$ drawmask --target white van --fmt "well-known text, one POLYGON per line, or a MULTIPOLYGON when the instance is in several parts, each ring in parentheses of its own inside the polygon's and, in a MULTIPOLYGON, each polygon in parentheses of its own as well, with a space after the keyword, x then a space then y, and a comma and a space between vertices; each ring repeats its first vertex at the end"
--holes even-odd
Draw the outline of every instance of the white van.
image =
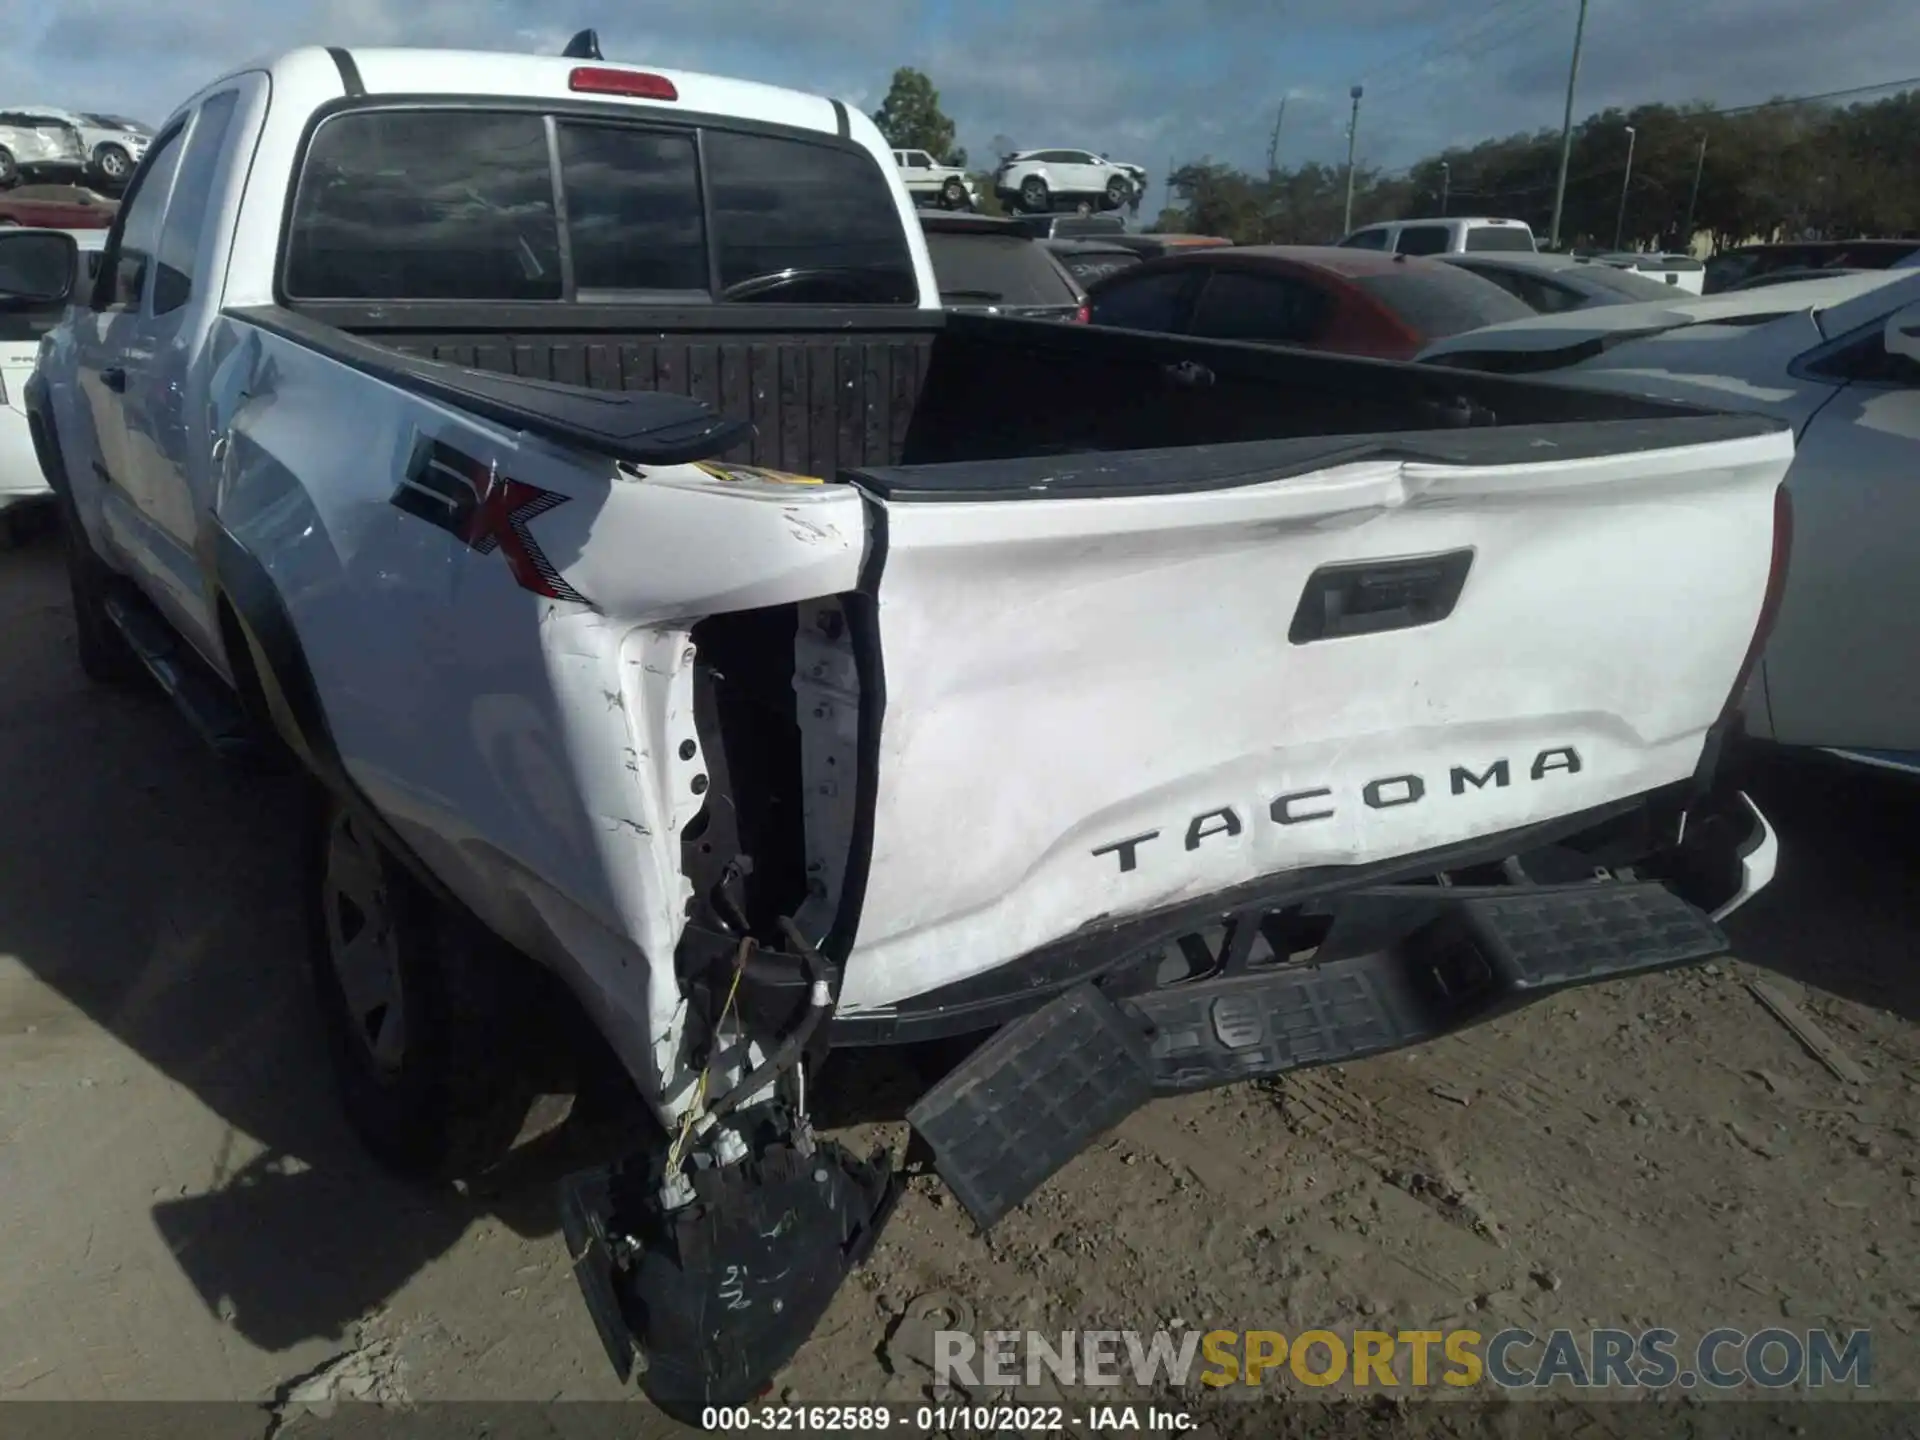
POLYGON ((1448 218, 1411 219, 1375 224, 1358 229, 1338 243, 1343 246, 1419 256, 1480 252, 1533 252, 1537 248, 1532 230, 1524 221, 1485 217, 1452 217, 1448 218))

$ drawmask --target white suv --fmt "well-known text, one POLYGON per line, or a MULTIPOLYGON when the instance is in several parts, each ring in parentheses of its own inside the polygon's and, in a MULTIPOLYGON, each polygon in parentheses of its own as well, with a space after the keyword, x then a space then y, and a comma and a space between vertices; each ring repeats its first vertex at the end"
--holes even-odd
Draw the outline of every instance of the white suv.
POLYGON ((1117 209, 1144 194, 1147 175, 1142 166, 1116 162, 1086 150, 1049 149, 1018 152, 1004 158, 995 176, 995 192, 1008 206, 1030 212, 1049 212, 1063 202, 1076 207, 1083 204, 1090 208, 1117 209))
POLYGON ((78 129, 69 121, 45 111, 0 108, 0 190, 8 189, 23 179, 54 182, 80 179, 87 164, 87 154, 78 129))
POLYGON ((896 149, 892 153, 896 169, 917 206, 935 205, 945 210, 972 210, 977 203, 977 187, 964 168, 938 164, 928 151, 914 149, 896 149))

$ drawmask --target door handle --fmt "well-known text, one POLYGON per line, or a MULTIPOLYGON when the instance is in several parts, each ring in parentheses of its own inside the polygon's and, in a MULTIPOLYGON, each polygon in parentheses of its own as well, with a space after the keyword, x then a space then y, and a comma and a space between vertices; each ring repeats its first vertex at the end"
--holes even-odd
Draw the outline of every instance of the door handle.
POLYGON ((1210 387, 1216 378, 1212 369, 1202 364, 1190 360, 1166 364, 1161 367, 1164 378, 1171 384, 1180 388, 1196 389, 1210 387))
POLYGON ((121 367, 116 366, 104 368, 101 372, 101 379, 106 388, 117 393, 124 393, 127 381, 127 375, 125 369, 121 367))

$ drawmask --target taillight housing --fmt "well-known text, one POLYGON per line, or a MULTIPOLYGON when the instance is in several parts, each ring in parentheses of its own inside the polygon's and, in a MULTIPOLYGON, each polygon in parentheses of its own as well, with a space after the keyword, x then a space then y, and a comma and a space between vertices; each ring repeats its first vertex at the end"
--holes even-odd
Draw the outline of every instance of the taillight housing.
POLYGON ((1787 487, 1784 482, 1775 490, 1772 550, 1769 572, 1755 629, 1721 717, 1723 722, 1731 721, 1737 714, 1753 672, 1761 657, 1776 622, 1783 597, 1791 556, 1793 528, 1793 507, 1787 487))
POLYGON ((678 101, 677 88, 671 80, 661 75, 606 67, 575 67, 569 74, 569 87, 573 92, 662 101, 678 101))
POLYGON ((1090 306, 1083 303, 1076 310, 1073 317, 1073 322, 1085 324, 1090 323, 1091 315, 1090 306))

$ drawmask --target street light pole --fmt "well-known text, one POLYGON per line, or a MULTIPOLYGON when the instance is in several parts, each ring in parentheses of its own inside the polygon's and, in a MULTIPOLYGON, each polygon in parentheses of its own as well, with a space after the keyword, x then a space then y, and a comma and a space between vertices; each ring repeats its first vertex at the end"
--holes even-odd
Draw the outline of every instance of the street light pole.
POLYGON ((1683 242, 1691 252, 1694 234, 1694 223, 1695 211, 1703 170, 1708 137, 1704 133, 1701 137, 1695 172, 1689 200, 1683 242))
POLYGON ((1626 125, 1625 130, 1629 141, 1616 226, 1615 244, 1613 248, 1617 251, 1621 249, 1625 215, 1632 169, 1636 132, 1635 127, 1626 125))
POLYGON ((1352 217, 1354 186, 1354 170, 1358 112, 1363 92, 1363 85, 1355 84, 1350 91, 1352 106, 1349 130, 1349 142, 1347 159, 1346 192, 1342 236, 1352 232, 1352 217))
POLYGON ((1440 165, 1442 173, 1442 187, 1440 203, 1440 216, 1445 217, 1448 212, 1448 203, 1450 191, 1450 164, 1443 161, 1440 165))
POLYGON ((1588 0, 1579 0, 1579 8, 1568 79, 1559 164, 1549 237, 1549 248, 1558 248, 1570 156, 1573 108, 1588 0))

